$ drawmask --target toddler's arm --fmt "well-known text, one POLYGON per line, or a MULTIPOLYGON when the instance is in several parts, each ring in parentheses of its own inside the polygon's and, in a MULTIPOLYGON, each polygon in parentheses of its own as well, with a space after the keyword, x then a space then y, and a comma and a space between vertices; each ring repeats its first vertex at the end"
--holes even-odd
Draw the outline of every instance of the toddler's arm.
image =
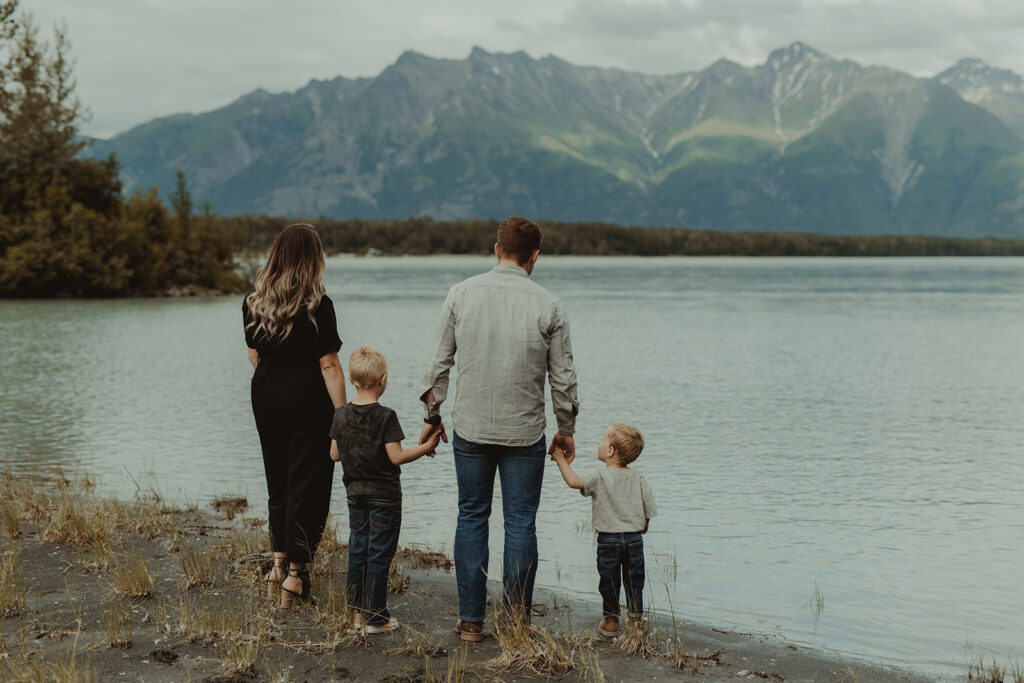
POLYGON ((340 461, 340 453, 338 445, 336 440, 332 439, 331 441, 330 456, 332 460, 336 462, 340 461))
POLYGON ((402 465, 416 460, 425 455, 434 456, 434 452, 438 446, 441 436, 442 428, 438 427, 423 443, 413 448, 403 449, 400 441, 396 442, 387 442, 385 446, 388 457, 393 464, 398 465, 402 465))
POLYGON ((572 468, 566 458, 566 454, 564 450, 560 448, 556 448, 552 456, 558 466, 564 480, 569 487, 575 489, 584 489, 584 481, 572 468))
POLYGON ((645 526, 641 533, 641 534, 645 534, 648 532, 650 519, 648 517, 645 521, 645 526))

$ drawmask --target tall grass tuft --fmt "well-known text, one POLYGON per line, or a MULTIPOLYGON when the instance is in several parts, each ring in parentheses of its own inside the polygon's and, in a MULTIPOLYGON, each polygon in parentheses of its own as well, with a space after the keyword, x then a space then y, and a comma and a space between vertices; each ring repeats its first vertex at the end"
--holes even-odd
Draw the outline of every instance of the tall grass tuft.
POLYGON ((625 627, 621 635, 616 639, 615 644, 618 649, 629 656, 656 656, 658 653, 655 643, 654 631, 649 626, 648 619, 627 618, 625 627))
POLYGON ((192 544, 184 544, 179 555, 179 560, 185 580, 185 587, 188 589, 213 585, 215 576, 215 556, 210 552, 199 550, 192 544))
POLYGON ((134 627, 130 610, 127 605, 119 601, 113 601, 108 605, 106 614, 107 626, 107 642, 109 647, 128 649, 132 647, 134 627))
POLYGON ((25 589, 21 579, 18 563, 19 554, 16 550, 0 555, 0 617, 9 617, 18 616, 26 613, 25 589))
POLYGON ((470 675, 466 665, 468 657, 468 647, 466 643, 462 643, 458 653, 448 653, 446 669, 442 675, 435 674, 431 661, 432 655, 424 655, 424 672, 423 679, 424 683, 468 683, 470 675))
POLYGON ((574 650, 561 638, 554 635, 542 625, 532 626, 523 614, 516 610, 508 613, 503 610, 496 610, 493 618, 494 634, 502 650, 500 655, 488 661, 487 666, 492 669, 503 670, 511 668, 527 671, 539 676, 551 678, 562 676, 574 670, 574 650))
POLYGON ((152 596, 153 584, 150 573, 143 557, 136 552, 133 546, 124 559, 115 556, 111 576, 114 591, 118 596, 128 598, 142 598, 152 596))

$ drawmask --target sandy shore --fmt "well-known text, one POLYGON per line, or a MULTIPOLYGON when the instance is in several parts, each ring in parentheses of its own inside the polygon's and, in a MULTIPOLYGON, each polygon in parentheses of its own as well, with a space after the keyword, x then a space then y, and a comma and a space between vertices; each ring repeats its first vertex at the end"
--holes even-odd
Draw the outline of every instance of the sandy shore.
POLYGON ((152 492, 127 502, 101 498, 88 480, 26 481, 7 475, 0 491, 0 627, 0 680, 404 681, 551 680, 623 681, 669 679, 804 681, 912 681, 929 679, 913 672, 840 659, 836 655, 801 649, 778 638, 721 632, 689 621, 658 615, 646 628, 612 642, 596 634, 599 606, 538 589, 531 629, 487 626, 492 635, 480 644, 464 645, 453 632, 457 604, 450 560, 438 553, 404 548, 394 566, 389 602, 403 626, 395 633, 367 636, 354 629, 343 591, 345 559, 344 535, 330 526, 313 568, 317 606, 283 611, 270 600, 261 576, 269 562, 265 521, 247 516, 245 499, 224 499, 219 506, 172 507, 152 492))

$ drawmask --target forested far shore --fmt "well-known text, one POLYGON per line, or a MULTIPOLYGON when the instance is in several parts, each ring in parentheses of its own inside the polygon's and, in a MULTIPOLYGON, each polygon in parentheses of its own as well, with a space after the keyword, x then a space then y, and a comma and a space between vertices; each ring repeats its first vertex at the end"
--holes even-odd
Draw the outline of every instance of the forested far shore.
MULTIPOLYGON (((626 227, 605 223, 566 223, 540 220, 543 236, 542 253, 558 255, 645 256, 829 256, 839 257, 874 256, 1024 256, 1024 240, 954 238, 950 237, 873 235, 845 236, 799 233, 735 232, 655 227, 626 227)), ((290 222, 309 222, 319 230, 326 253, 379 254, 383 255, 492 254, 497 224, 497 220, 436 221, 427 216, 393 220, 329 219, 290 219, 266 216, 234 216, 222 218, 222 233, 238 236, 247 252, 263 252, 281 229, 290 222)))

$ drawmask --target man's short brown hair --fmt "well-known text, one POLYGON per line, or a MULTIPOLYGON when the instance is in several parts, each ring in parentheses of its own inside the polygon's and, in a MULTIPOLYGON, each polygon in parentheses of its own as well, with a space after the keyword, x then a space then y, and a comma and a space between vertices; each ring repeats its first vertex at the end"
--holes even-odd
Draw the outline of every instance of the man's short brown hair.
POLYGON ((622 422, 617 422, 610 425, 607 432, 609 444, 615 450, 619 465, 627 465, 637 459, 643 450, 644 442, 642 434, 634 427, 622 422))
POLYGON ((516 216, 510 216, 500 223, 497 234, 497 245, 500 256, 513 257, 520 265, 525 265, 536 251, 540 248, 542 236, 539 226, 527 218, 516 216))
POLYGON ((350 381, 356 388, 367 389, 380 383, 387 371, 387 361, 381 352, 369 346, 362 346, 350 355, 349 372, 350 381))

